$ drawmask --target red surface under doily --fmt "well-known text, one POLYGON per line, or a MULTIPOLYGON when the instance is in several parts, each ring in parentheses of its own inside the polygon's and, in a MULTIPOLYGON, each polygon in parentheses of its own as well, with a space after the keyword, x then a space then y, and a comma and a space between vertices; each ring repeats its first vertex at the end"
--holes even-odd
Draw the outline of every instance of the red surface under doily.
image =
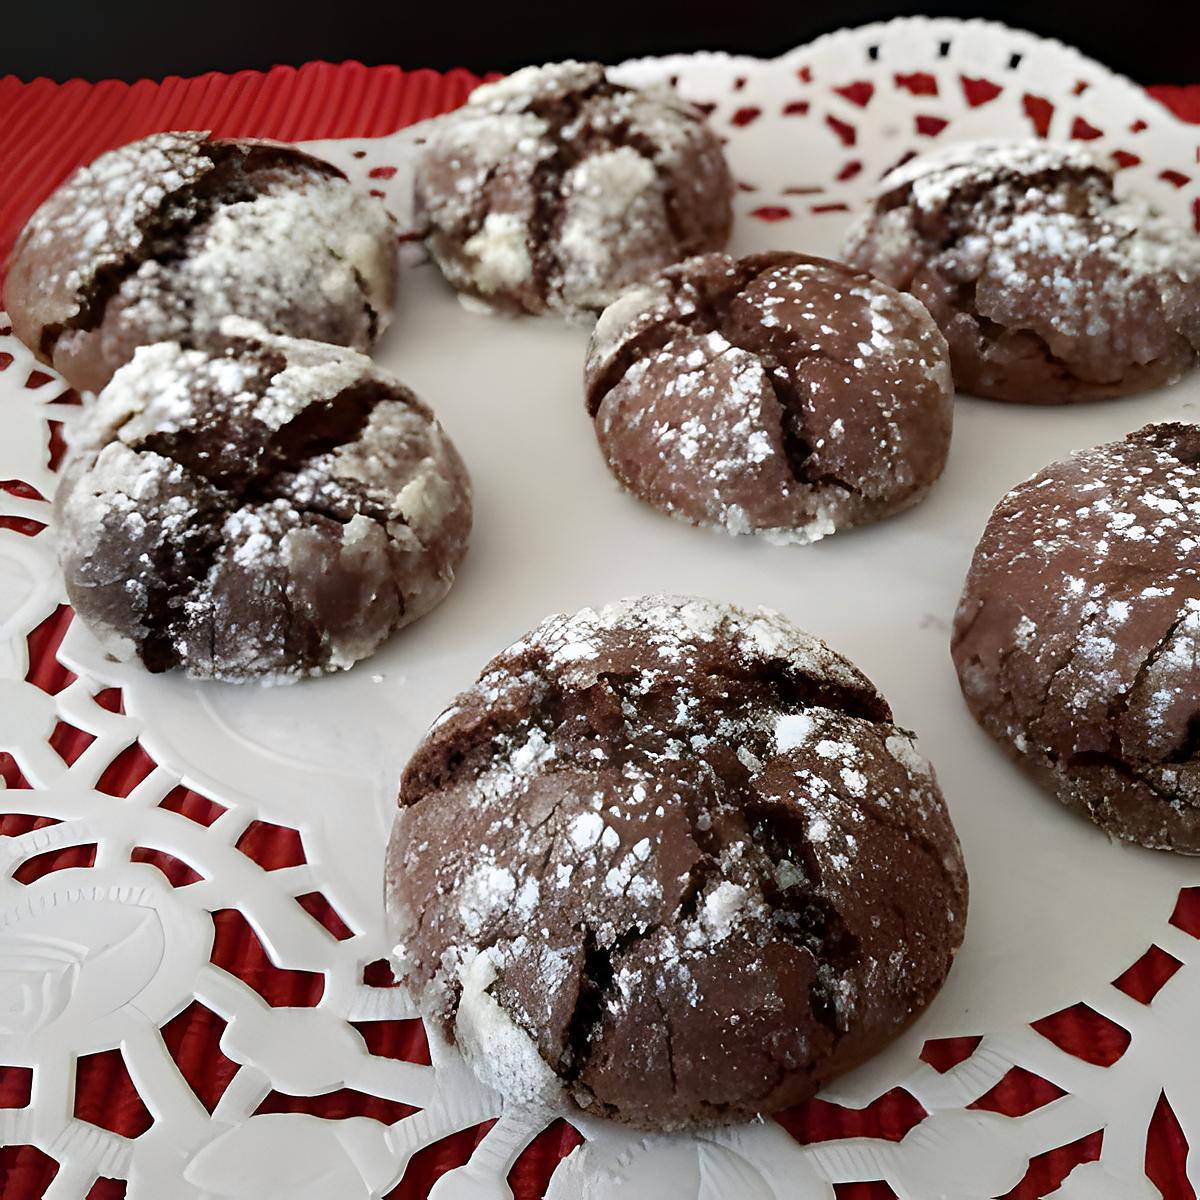
MULTIPOLYGON (((316 63, 302 67, 135 84, 0 80, 0 264, 32 210, 72 169, 114 146, 165 128, 205 128, 224 136, 264 136, 287 140, 381 135, 459 105, 479 79, 464 70, 447 73, 316 63)), ((233 911, 218 914, 214 962, 237 974, 274 1004, 312 1005, 322 993, 322 976, 273 968, 245 920, 233 911)), ((899 1139, 925 1115, 914 1098, 898 1088, 859 1113, 817 1101, 780 1116, 781 1123, 801 1142, 860 1135, 899 1139)), ((141 1134, 151 1121, 116 1050, 79 1060, 76 1081, 76 1116, 129 1136, 141 1134)), ((218 1050, 223 1022, 197 1002, 169 1022, 162 1035, 185 1077, 210 1111, 237 1067, 218 1050)), ((1037 1022, 1038 1031, 1077 1057, 1107 1065, 1123 1054, 1129 1036, 1087 1007, 1077 1006, 1037 1022)), ((1151 1121, 1145 1169, 1166 1200, 1196 1200, 1185 1174, 1187 1144, 1165 1098, 1151 1121)), ((572 1127, 559 1121, 523 1152, 509 1178, 516 1200, 541 1198, 556 1164, 580 1141, 572 1127)), ((391 1200, 424 1198, 439 1175, 465 1161, 488 1127, 484 1125, 443 1140, 415 1156, 391 1200)), ((301 1098, 271 1092, 260 1111, 302 1111, 330 1119, 358 1115, 391 1122, 405 1115, 400 1106, 345 1089, 324 1096, 301 1098)), ((32 1146, 0 1146, 0 1199, 32 1200, 43 1195, 58 1169, 53 1160, 32 1146)), ((1034 1200, 1053 1191, 1077 1163, 1099 1157, 1101 1130, 1034 1160, 1025 1179, 1003 1200, 1034 1200)), ((1059 1090, 1017 1067, 974 1106, 1015 1116, 1051 1102, 1059 1090)), ((52 694, 72 678, 53 657, 71 613, 64 607, 30 637, 30 681, 52 694)), ((427 1062, 427 1048, 419 1021, 364 1023, 359 1030, 372 1054, 427 1062)), ((1114 983, 1133 997, 1147 1002, 1175 969, 1161 951, 1147 953, 1114 983)), ((266 869, 286 865, 297 850, 294 830, 262 826, 242 848, 266 869)), ((121 755, 100 781, 101 790, 124 797, 153 767, 137 746, 121 755)), ((0 1065, 0 1108, 28 1105, 32 1072, 0 1065)), ((1200 122, 1199 86, 1152 88, 1153 94, 1185 120, 1200 122)), ((936 1069, 947 1069, 973 1052, 978 1039, 962 1038, 927 1044, 924 1056, 936 1069)), ((78 847, 22 865, 26 883, 49 871, 90 863, 88 847, 78 847)), ((214 819, 213 802, 180 788, 163 803, 204 824, 214 819)), ((1173 923, 1200 937, 1200 888, 1183 895, 1173 923)), ((55 735, 54 748, 68 763, 82 751, 90 736, 63 725, 55 735)), ((883 1200, 894 1195, 885 1183, 838 1186, 838 1200, 883 1200)), ((126 1193, 123 1181, 100 1179, 89 1189, 88 1200, 115 1200, 126 1193)), ((318 894, 306 908, 336 937, 340 920, 318 894)), ((11 757, 0 755, 0 772, 9 788, 27 787, 11 757)), ((181 887, 180 864, 147 851, 145 856, 181 887)), ((380 987, 393 984, 383 963, 370 966, 364 982, 380 987)), ((33 827, 29 818, 0 818, 0 837, 33 827)), ((99 704, 118 704, 120 695, 101 693, 99 704)))

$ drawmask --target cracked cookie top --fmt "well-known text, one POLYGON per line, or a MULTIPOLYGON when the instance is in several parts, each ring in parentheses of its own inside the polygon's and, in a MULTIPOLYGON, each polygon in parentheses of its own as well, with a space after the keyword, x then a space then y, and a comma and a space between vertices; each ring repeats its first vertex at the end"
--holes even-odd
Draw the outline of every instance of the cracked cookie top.
POLYGON ((795 1103, 881 1046, 927 1004, 943 982, 964 930, 966 883, 960 849, 933 773, 870 682, 845 659, 771 612, 750 613, 704 600, 652 595, 547 620, 495 659, 438 719, 406 769, 388 858, 387 885, 398 963, 427 1014, 443 1024, 483 1078, 513 1103, 572 1101, 591 1112, 645 1127, 670 1128, 738 1121, 795 1103))
POLYGON ((1131 393, 1175 380, 1195 363, 1200 347, 1200 239, 1164 219, 1138 198, 1116 200, 1111 170, 1084 149, 1034 142, 963 142, 899 166, 879 184, 872 209, 847 233, 845 259, 917 297, 930 309, 949 342, 956 384, 978 396, 1024 403, 1063 403, 1131 393))
POLYGON ((273 332, 368 349, 390 319, 396 269, 394 224, 380 202, 355 190, 337 168, 287 145, 253 141, 211 140, 202 132, 159 133, 104 154, 68 179, 33 215, 15 246, 6 283, 6 301, 17 336, 79 389, 98 391, 139 346, 173 339, 194 346, 217 334, 221 319, 232 314, 256 320, 273 332))
POLYGON ((499 308, 536 313, 595 311, 607 304, 623 286, 685 256, 723 247, 730 232, 732 183, 717 136, 705 126, 701 113, 666 88, 644 91, 610 83, 599 64, 568 62, 521 70, 506 79, 478 88, 463 107, 432 124, 416 167, 416 206, 433 255, 452 286, 499 308))
POLYGON ((178 667, 197 678, 287 680, 344 668, 371 653, 385 637, 435 606, 450 589, 472 525, 470 483, 461 459, 427 406, 356 351, 316 342, 270 336, 249 322, 229 318, 207 350, 186 350, 171 342, 140 348, 85 413, 73 436, 74 451, 56 495, 60 555, 70 602, 107 649, 122 659, 138 656, 152 672, 178 667))
POLYGON ((918 502, 941 473, 950 447, 953 393, 945 340, 917 300, 842 264, 782 251, 735 259, 715 253, 679 263, 622 295, 599 317, 584 370, 586 400, 604 456, 622 487, 668 514, 733 533, 755 533, 780 542, 809 543, 841 528, 881 518, 918 502))
POLYGON ((1200 854, 1200 521, 1200 426, 1169 423, 1148 426, 1121 441, 1083 450, 1047 467, 1008 493, 997 506, 976 549, 955 620, 952 651, 965 699, 978 721, 1047 783, 1063 802, 1080 809, 1112 834, 1153 847, 1200 854))

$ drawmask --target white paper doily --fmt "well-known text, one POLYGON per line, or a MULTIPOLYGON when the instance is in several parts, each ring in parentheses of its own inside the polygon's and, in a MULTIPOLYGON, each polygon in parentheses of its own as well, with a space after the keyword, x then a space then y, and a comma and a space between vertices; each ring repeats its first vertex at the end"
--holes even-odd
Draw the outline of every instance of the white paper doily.
MULTIPOLYGON (((32 787, 0 792, 0 810, 57 822, 0 841, 0 1064, 33 1071, 29 1106, 0 1110, 0 1145, 34 1144, 60 1164, 47 1198, 84 1197, 96 1176, 127 1179, 129 1199, 232 1197, 348 1200, 387 1195, 419 1149, 499 1115, 468 1164, 437 1181, 435 1200, 491 1200, 508 1196, 507 1173, 548 1115, 508 1112, 438 1045, 430 1067, 372 1055, 351 1023, 412 1018, 401 991, 366 985, 363 967, 386 954, 379 878, 400 766, 439 709, 495 652, 547 614, 649 590, 688 591, 781 610, 855 660, 880 686, 936 765, 966 850, 973 894, 966 945, 938 1002, 893 1048, 826 1091, 826 1100, 859 1110, 900 1087, 925 1111, 899 1140, 862 1137, 804 1145, 774 1121, 697 1136, 646 1137, 573 1115, 585 1141, 554 1173, 548 1196, 830 1200, 834 1184, 883 1179, 902 1200, 984 1200, 1014 1189, 1036 1157, 1103 1131, 1099 1148, 1052 1193, 1061 1200, 1142 1200, 1159 1194, 1143 1173, 1150 1117, 1167 1103, 1191 1145, 1200 1146, 1200 944, 1200 879, 1200 863, 1114 844, 1031 787, 974 726, 961 702, 947 650, 949 623, 973 545, 996 499, 1021 477, 1080 445, 1116 438, 1150 420, 1196 416, 1200 380, 1115 404, 1041 410, 959 400, 950 468, 929 499, 907 515, 805 548, 778 548, 687 529, 619 494, 597 452, 579 390, 586 331, 549 320, 498 320, 464 312, 428 265, 406 273, 395 324, 376 355, 437 408, 475 478, 478 519, 471 552, 454 592, 439 609, 349 674, 284 689, 199 685, 109 662, 75 622, 57 655, 77 677, 53 695, 29 682, 29 637, 63 601, 45 501, 52 492, 47 423, 71 419, 72 408, 12 336, 0 336, 0 479, 28 485, 0 491, 0 742, 32 787), (242 913, 276 967, 322 974, 325 988, 316 1007, 269 1007, 249 985, 212 963, 215 911, 242 913), (189 1088, 158 1030, 197 999, 226 1023, 220 1050, 240 1068, 210 1111, 189 1088), (140 1138, 122 1137, 74 1115, 76 1059, 116 1048, 153 1122, 140 1138), (257 1111, 270 1092, 316 1097, 343 1087, 412 1107, 394 1122, 257 1111), (1105 1067, 1060 1050, 1046 1017, 1083 1002, 1124 1051, 1105 1067), (255 821, 299 831, 297 863, 268 872, 238 845, 255 821), (1180 966, 1148 1003, 1112 985, 1152 945, 1180 966), (136 741, 156 764, 126 799, 98 791, 105 769, 136 741), (987 1110, 1011 1073, 1038 1075, 1052 1100, 1018 1117, 987 1110), (24 863, 67 846, 95 846, 94 863, 19 880, 24 863), (221 806, 207 826, 175 810, 169 798, 182 783, 221 806), (920 1057, 927 1039, 978 1037, 942 1072, 920 1057), (62 723, 95 738, 69 765, 50 744, 62 723), (337 937, 295 902, 317 892, 342 920, 337 937), (161 850, 192 869, 171 881, 137 850, 161 850)), ((1180 123, 1137 88, 1063 46, 991 24, 916 19, 839 33, 771 62, 707 54, 628 63, 615 74, 634 83, 668 78, 711 111, 740 183, 735 251, 780 247, 835 254, 844 224, 877 176, 906 154, 955 138, 1047 132, 1121 152, 1123 181, 1184 222, 1200 221, 1200 128, 1180 123)), ((316 145, 402 212, 407 148, 420 129, 381 139, 316 145)))

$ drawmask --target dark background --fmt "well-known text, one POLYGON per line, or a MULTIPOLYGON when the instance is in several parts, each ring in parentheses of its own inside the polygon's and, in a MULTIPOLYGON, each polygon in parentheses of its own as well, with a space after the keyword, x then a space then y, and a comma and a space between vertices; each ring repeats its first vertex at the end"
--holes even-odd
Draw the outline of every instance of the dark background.
POLYGON ((464 66, 480 72, 575 56, 614 62, 637 55, 710 48, 770 56, 840 27, 914 13, 985 17, 1069 41, 1091 56, 1144 83, 1200 83, 1200 0, 1141 0, 1136 4, 1070 2, 900 5, 887 3, 730 0, 720 4, 618 0, 561 0, 557 3, 456 3, 445 0, 384 4, 329 0, 322 4, 256 4, 246 0, 163 0, 139 3, 98 0, 7 0, 0 25, 0 70, 29 80, 35 76, 133 79, 323 60, 357 59, 370 64, 395 63, 407 68, 464 66))

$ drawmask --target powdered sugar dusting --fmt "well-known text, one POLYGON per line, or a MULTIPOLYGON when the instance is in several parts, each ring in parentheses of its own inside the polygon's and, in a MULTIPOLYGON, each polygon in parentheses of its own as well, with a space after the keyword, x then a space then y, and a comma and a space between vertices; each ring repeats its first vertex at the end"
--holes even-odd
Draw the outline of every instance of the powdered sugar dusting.
POLYGON ((64 298, 55 318, 64 322, 80 312, 79 290, 96 270, 114 266, 140 249, 145 238, 144 227, 169 195, 197 182, 211 167, 197 152, 206 135, 198 132, 157 133, 99 157, 91 165, 80 169, 29 221, 14 252, 14 260, 28 255, 27 261, 45 255, 56 264, 40 276, 40 285, 46 293, 61 293, 64 298), (76 253, 60 255, 65 236, 76 253))
POLYGON ((461 461, 429 411, 402 386, 376 372, 368 358, 348 348, 270 336, 252 322, 227 320, 221 349, 184 349, 174 342, 139 348, 77 424, 74 454, 59 492, 63 570, 76 611, 125 657, 137 652, 153 671, 178 665, 197 677, 283 681, 350 666, 368 654, 393 630, 423 614, 447 592, 470 528, 470 488, 461 461), (349 608, 338 599, 338 583, 362 599, 349 608))
POLYGON ((925 302, 950 340, 958 385, 983 396, 1029 403, 1049 403, 1121 394, 1173 380, 1194 363, 1200 348, 1200 239, 1165 220, 1137 197, 1117 201, 1110 168, 1084 148, 1033 142, 960 143, 902 165, 880 182, 873 207, 846 236, 844 257, 925 302))
POLYGON ((778 752, 784 752, 795 747, 803 745, 808 741, 814 726, 811 717, 804 713, 792 714, 782 714, 775 724, 775 747, 778 752))
POLYGON ((1196 669, 1200 603, 1200 442, 1195 425, 1163 424, 1147 426, 1124 440, 1080 451, 1020 484, 1000 502, 978 547, 956 621, 954 652, 964 693, 982 724, 1039 767, 1063 801, 1082 808, 1114 834, 1147 844, 1200 853, 1200 828, 1193 830, 1200 793, 1193 766, 1195 716, 1200 707, 1196 669))
MULTIPOLYGON (((647 596, 549 618, 492 662, 433 729, 406 772, 391 858, 398 865, 390 883, 409 980, 431 1015, 444 1022, 489 1081, 499 1058, 512 1096, 544 1095, 548 1069, 575 1102, 601 1115, 614 1113, 606 1063, 645 1062, 654 1124, 712 1121, 718 1113, 695 1099, 683 1074, 664 1084, 654 1073, 652 1046, 671 1038, 679 1064, 694 1030, 717 1028, 731 1072, 756 1071, 763 1039, 750 1032, 764 1016, 747 997, 772 991, 771 1013, 782 1004, 786 1029, 807 1027, 815 1003, 844 1037, 868 1017, 859 1002, 864 988, 921 989, 922 968, 908 926, 869 923, 854 907, 874 889, 916 886, 940 889, 952 930, 960 928, 964 898, 958 852, 935 780, 870 684, 851 664, 774 613, 749 613, 693 597, 647 596), (494 969, 483 990, 512 1023, 487 1018, 498 1045, 476 1032, 483 1000, 469 999, 465 1033, 454 973, 482 953, 494 969), (819 912, 837 912, 863 940, 862 956, 834 954, 819 912), (780 965, 799 952, 812 967, 800 992, 780 965), (537 1057, 526 1058, 508 1043, 522 1029, 537 1057), (896 946, 875 943, 900 936, 900 957, 882 973, 896 946), (543 956, 554 956, 551 981, 543 956)), ((766 1089, 778 1086, 778 1067, 763 1068, 766 1089)), ((957 933, 925 932, 940 945, 957 933)))
POLYGON ((883 197, 904 188, 911 188, 915 203, 930 212, 946 203, 958 189, 967 185, 988 185, 1016 178, 1034 181, 1047 173, 1065 169, 1082 172, 1106 170, 1103 160, 1079 144, 1063 145, 1036 140, 1020 142, 997 140, 967 140, 948 144, 932 152, 915 157, 884 176, 876 188, 875 197, 883 197))
POLYGON ((203 133, 165 133, 110 151, 71 178, 35 213, 14 254, 7 296, 20 335, 79 386, 98 390, 137 345, 173 340, 199 346, 216 335, 222 318, 234 313, 260 321, 267 329, 367 349, 389 320, 396 266, 394 224, 381 203, 356 191, 336 169, 290 147, 261 143, 209 141, 203 133))
POLYGON ((452 966, 460 991, 456 1037, 460 1048, 478 1065, 481 1079, 511 1103, 542 1104, 554 1101, 562 1094, 562 1087, 549 1067, 543 1062, 527 1032, 519 1026, 489 992, 497 976, 497 955, 493 952, 466 952, 452 966))
POLYGON ((881 517, 919 501, 940 472, 948 449, 952 388, 946 343, 920 303, 839 264, 782 253, 735 260, 713 254, 678 264, 620 298, 602 315, 592 338, 586 371, 588 406, 609 465, 624 487, 672 516, 735 533, 753 533, 777 543, 808 544, 841 528, 881 517))
POLYGON ((732 185, 717 138, 705 128, 698 112, 671 95, 626 88, 610 83, 599 64, 569 62, 521 70, 501 81, 478 88, 463 107, 431 125, 417 168, 416 190, 419 219, 427 226, 430 249, 450 282, 465 293, 505 306, 533 311, 592 312, 610 301, 624 285, 686 255, 722 246, 728 234, 732 185))

